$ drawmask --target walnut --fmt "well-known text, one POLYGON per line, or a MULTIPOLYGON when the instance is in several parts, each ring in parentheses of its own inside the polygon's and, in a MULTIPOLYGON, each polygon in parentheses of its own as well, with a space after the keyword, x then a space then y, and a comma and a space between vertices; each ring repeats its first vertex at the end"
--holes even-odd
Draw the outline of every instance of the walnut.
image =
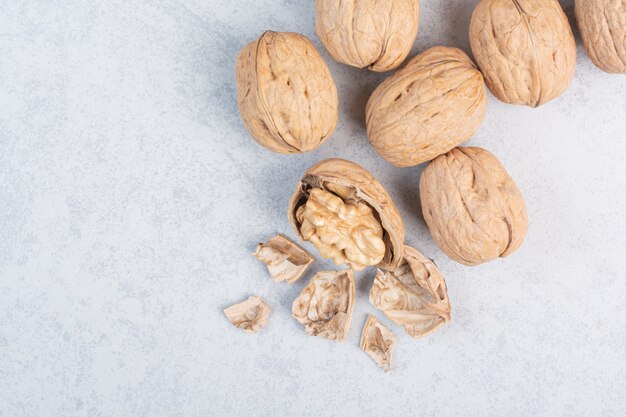
POLYGON ((254 296, 250 296, 247 300, 229 307, 224 310, 224 313, 230 322, 235 326, 248 332, 252 333, 256 332, 262 328, 267 324, 267 320, 271 310, 260 297, 254 296))
POLYGON ((595 65, 604 71, 610 73, 619 73, 626 74, 626 2, 622 0, 575 0, 575 13, 578 26, 585 50, 595 65))
POLYGON ((572 31, 566 16, 557 0, 481 0, 473 11, 470 24, 470 43, 475 58, 485 78, 487 86, 498 99, 507 103, 520 104, 536 107, 561 95, 569 86, 575 69, 576 47, 572 31))
POLYGON ((402 325, 407 333, 413 337, 422 337, 432 333, 442 325, 449 321, 451 309, 445 281, 437 266, 414 248, 405 245, 403 262, 395 271, 388 271, 378 270, 372 287, 370 291, 370 302, 396 324, 402 325))
POLYGON ((385 245, 382 239, 383 231, 382 227, 367 204, 362 202, 344 203, 339 196, 321 189, 312 189, 309 194, 309 198, 305 204, 299 207, 296 213, 296 218, 301 225, 300 230, 304 239, 312 242, 318 249, 323 257, 332 259, 338 265, 346 263, 358 271, 369 265, 375 265, 382 261, 385 253, 385 245))
POLYGON ((396 337, 389 329, 384 326, 372 315, 368 315, 368 318, 363 328, 360 341, 360 348, 365 352, 386 372, 390 370, 392 359, 392 354, 396 341, 396 337))
POLYGON ((369 99, 366 109, 366 124, 369 140, 378 153, 389 162, 400 167, 413 166, 429 160, 452 149, 472 136, 484 118, 487 100, 483 77, 466 54, 459 49, 439 46, 431 48, 410 60, 408 64, 378 86, 369 99))
POLYGON ((311 167, 304 175, 297 186, 289 205, 289 218, 297 233, 302 239, 309 240, 317 247, 322 256, 332 258, 337 264, 344 263, 355 269, 361 269, 369 265, 378 265, 383 268, 393 268, 401 261, 404 236, 404 227, 400 214, 383 186, 367 171, 355 163, 340 159, 327 159, 311 167))
POLYGON ((286 281, 290 284, 298 280, 306 271, 315 260, 309 253, 282 234, 280 234, 270 239, 267 244, 258 244, 254 256, 267 265, 268 270, 274 281, 278 282, 282 281, 286 281))
POLYGON ((254 139, 263 146, 276 152, 290 154, 310 151, 318 147, 328 138, 335 128, 338 117, 338 99, 335 85, 328 68, 310 40, 304 36, 296 33, 283 33, 267 31, 256 40, 244 47, 238 57, 236 73, 239 110, 245 126, 254 139))
POLYGON ((359 68, 368 68, 374 71, 387 71, 395 68, 402 63, 410 51, 417 33, 419 16, 419 0, 350 0, 346 1, 328 0, 317 0, 316 15, 316 30, 320 39, 333 58, 340 62, 359 68))
POLYGON ((435 241, 444 253, 454 260, 466 265, 475 265, 509 255, 521 245, 526 235, 528 222, 524 201, 519 190, 500 162, 488 151, 475 147, 455 149, 433 160, 424 170, 421 176, 419 185, 423 216, 435 241))
POLYGON ((344 270, 342 271, 323 271, 316 274, 292 305, 292 315, 299 322, 305 326, 306 334, 314 336, 318 336, 334 340, 344 340, 348 335, 355 295, 354 284, 354 274, 352 270, 344 270))

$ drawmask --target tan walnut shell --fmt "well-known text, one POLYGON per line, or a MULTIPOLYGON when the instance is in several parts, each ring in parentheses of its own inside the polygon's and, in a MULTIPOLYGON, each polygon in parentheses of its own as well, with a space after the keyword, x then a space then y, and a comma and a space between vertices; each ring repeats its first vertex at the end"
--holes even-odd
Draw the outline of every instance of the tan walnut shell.
MULTIPOLYGON (((402 260, 404 236, 404 225, 399 212, 388 193, 380 183, 366 170, 357 164, 343 159, 327 159, 316 164, 305 173, 297 186, 289 202, 288 217, 299 237, 303 239, 302 228, 303 224, 298 218, 299 210, 308 203, 312 190, 320 189, 339 197, 346 204, 365 204, 371 208, 382 229, 382 240, 384 244, 384 255, 378 266, 385 269, 395 269, 402 260)), ((355 237, 350 235, 337 242, 332 230, 326 230, 331 237, 330 239, 322 239, 324 244, 331 245, 343 253, 356 248, 355 237)), ((325 218, 320 221, 325 222, 325 218)))
POLYGON ((454 260, 466 265, 477 265, 501 257, 506 257, 516 250, 523 242, 527 232, 528 222, 525 204, 520 191, 499 161, 489 151, 476 147, 460 147, 436 158, 424 169, 419 182, 420 195, 423 215, 434 240, 445 254, 454 260))
POLYGON ((537 107, 559 96, 568 88, 574 74, 576 55, 576 46, 572 31, 566 16, 557 0, 481 0, 472 13, 470 24, 470 41, 473 54, 485 78, 486 84, 494 95, 503 102, 537 107))
POLYGON ((368 315, 367 320, 362 330, 360 341, 360 349, 365 352, 386 372, 391 368, 393 350, 396 343, 396 337, 388 328, 383 325, 372 315, 368 315))
POLYGON ((399 66, 409 53, 417 35, 419 15, 419 0, 350 0, 346 1, 328 0, 316 0, 316 30, 320 39, 332 57, 342 63, 359 68, 367 68, 380 72, 391 70, 399 66))
POLYGON ((369 297, 372 304, 386 315, 393 322, 404 327, 405 331, 413 337, 422 337, 430 334, 437 330, 440 326, 450 321, 451 309, 445 281, 440 271, 434 263, 412 247, 405 246, 403 263, 393 271, 378 270, 369 297))
POLYGON ((308 335, 317 336, 333 340, 344 341, 348 335, 354 303, 355 292, 354 285, 354 273, 351 269, 341 271, 323 271, 316 274, 292 305, 292 315, 299 323, 303 324, 308 335))
POLYGON ((366 109, 366 124, 369 140, 378 153, 389 162, 400 167, 412 166, 430 160, 464 142, 472 136, 484 118, 487 100, 483 77, 466 54, 457 48, 438 46, 429 49, 413 58, 401 69, 378 86, 369 98, 366 109))
POLYGON ((272 238, 266 243, 259 243, 253 255, 267 266, 269 272, 275 282, 285 281, 291 284, 300 279, 312 264, 315 260, 308 252, 282 234, 279 234, 272 238))
POLYGON ((593 63, 605 72, 626 74, 626 2, 622 0, 575 0, 575 13, 579 31, 586 51, 593 63))
POLYGON ((336 87, 328 68, 316 49, 309 39, 302 35, 295 33, 267 31, 254 41, 243 48, 238 57, 236 70, 237 90, 239 111, 245 126, 254 139, 261 145, 276 152, 290 154, 307 152, 319 147, 331 134, 336 127, 338 116, 338 100, 336 87))
POLYGON ((254 333, 258 331, 267 324, 267 320, 271 310, 261 298, 256 296, 251 296, 246 300, 229 307, 224 310, 224 313, 228 320, 236 327, 250 333, 254 333))

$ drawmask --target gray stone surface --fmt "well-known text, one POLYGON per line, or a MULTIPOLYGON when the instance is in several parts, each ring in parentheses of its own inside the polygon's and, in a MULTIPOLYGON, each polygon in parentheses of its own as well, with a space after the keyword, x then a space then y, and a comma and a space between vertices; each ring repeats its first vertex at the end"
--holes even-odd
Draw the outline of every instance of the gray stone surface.
MULTIPOLYGON (((626 76, 604 74, 593 66, 578 41, 578 65, 573 83, 564 96, 538 109, 506 105, 490 97, 486 119, 470 144, 486 147, 502 161, 526 197, 531 225, 526 243, 512 257, 469 269, 449 260, 435 246, 421 218, 417 185, 421 168, 395 169, 376 155, 364 135, 363 116, 366 97, 385 76, 342 66, 322 52, 339 86, 341 112, 338 130, 321 149, 302 156, 281 156, 257 146, 243 128, 237 113, 233 70, 237 51, 266 29, 303 32, 320 45, 314 33, 314 2, 290 0, 0 1, 0 416, 478 416, 622 416, 626 414, 626 195, 626 76), (281 231, 294 238, 285 214, 288 198, 300 174, 315 161, 333 156, 354 160, 373 172, 388 188, 405 217, 408 242, 435 259, 447 278, 453 321, 424 340, 413 340, 372 308, 366 298, 374 271, 357 274, 357 300, 349 340, 341 344, 308 336, 290 316, 291 303, 307 280, 291 285, 273 283, 262 265, 251 256, 255 243, 281 231), (399 336, 392 371, 384 375, 357 345, 367 313, 373 313, 399 336), (267 327, 256 336, 232 328, 221 309, 252 294, 260 295, 274 308, 267 327)), ((468 48, 469 17, 475 1, 424 1, 415 53, 438 43, 468 48)), ((317 262, 315 270, 332 267, 328 262, 317 262)), ((571 17, 573 0, 562 2, 571 17)))

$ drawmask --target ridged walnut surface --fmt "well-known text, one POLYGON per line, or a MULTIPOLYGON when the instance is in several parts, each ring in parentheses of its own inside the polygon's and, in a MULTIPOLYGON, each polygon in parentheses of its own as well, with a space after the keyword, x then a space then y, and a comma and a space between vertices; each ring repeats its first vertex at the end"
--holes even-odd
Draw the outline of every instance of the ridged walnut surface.
POLYGON ((384 269, 394 269, 398 266, 402 259, 404 236, 404 225, 400 214, 389 195, 380 182, 373 177, 369 172, 357 164, 343 159, 326 159, 311 167, 303 176, 290 200, 288 212, 289 219, 299 237, 303 238, 301 231, 301 224, 297 218, 297 212, 300 206, 304 205, 308 199, 311 188, 320 188, 338 195, 346 202, 366 202, 376 213, 383 229, 383 240, 385 244, 385 256, 378 266, 384 269))
POLYGON ((336 87, 328 68, 311 41, 304 36, 296 33, 284 33, 267 31, 256 40, 244 47, 238 57, 236 73, 239 111, 245 126, 254 139, 260 144, 276 152, 290 154, 310 151, 318 147, 331 135, 337 123, 338 115, 338 101, 336 87))
POLYGON ((596 66, 608 73, 619 73, 626 74, 626 0, 575 0, 575 12, 579 30, 585 50, 596 66))
POLYGON ((275 282, 285 281, 290 284, 298 280, 314 262, 314 258, 305 250, 282 234, 280 234, 270 239, 267 243, 258 243, 254 256, 266 265, 271 276, 275 282))
POLYGON ((317 0, 316 13, 316 30, 320 39, 333 58, 342 63, 360 68, 368 68, 374 71, 387 71, 398 67, 404 60, 410 51, 418 32, 419 0, 350 0, 346 1, 330 0, 317 0))
POLYGON ((413 337, 422 337, 432 333, 442 325, 450 320, 451 309, 445 281, 440 271, 434 263, 412 247, 405 246, 403 263, 394 271, 388 271, 378 270, 372 287, 370 291, 370 302, 396 324, 403 326, 406 332, 413 337))
POLYGON ((428 49, 410 60, 408 64, 378 86, 369 99, 366 109, 366 123, 369 140, 380 155, 392 164, 401 167, 412 166, 430 160, 469 139, 477 129, 484 117, 487 101, 483 77, 466 54, 457 48, 439 46, 428 49))
POLYGON ((433 160, 424 170, 420 179, 420 193, 423 216, 434 239, 444 253, 454 260, 466 265, 475 265, 509 255, 521 245, 526 236, 528 223, 524 200, 516 185, 499 161, 488 151, 475 147, 455 149, 433 160))
POLYGON ((348 335, 351 320, 355 294, 354 283, 354 274, 352 270, 344 270, 342 271, 323 271, 316 274, 292 305, 292 315, 299 323, 304 324, 307 335, 318 336, 333 340, 344 341, 348 335))
POLYGON ((350 201, 346 202, 341 198, 341 194, 337 194, 317 188, 309 189, 309 198, 305 204, 300 206, 296 214, 296 219, 301 225, 300 230, 304 239, 312 242, 320 252, 323 257, 332 259, 337 265, 348 264, 352 269, 361 270, 367 266, 376 265, 385 257, 385 244, 383 240, 383 229, 376 217, 372 208, 365 202, 350 201))
POLYGON ((503 102, 537 107, 559 96, 568 88, 574 73, 576 57, 576 46, 568 20, 557 0, 481 0, 472 13, 470 25, 470 41, 473 54, 485 78, 486 84, 494 95, 503 102))
POLYGON ((362 330, 360 341, 360 349, 365 352, 386 372, 391 368, 393 348, 395 347, 396 339, 395 335, 387 328, 383 325, 372 315, 368 315, 367 320, 362 330))
POLYGON ((224 310, 224 313, 227 318, 234 326, 251 333, 257 332, 267 324, 267 320, 271 310, 260 297, 254 296, 250 296, 247 300, 229 307, 224 310))

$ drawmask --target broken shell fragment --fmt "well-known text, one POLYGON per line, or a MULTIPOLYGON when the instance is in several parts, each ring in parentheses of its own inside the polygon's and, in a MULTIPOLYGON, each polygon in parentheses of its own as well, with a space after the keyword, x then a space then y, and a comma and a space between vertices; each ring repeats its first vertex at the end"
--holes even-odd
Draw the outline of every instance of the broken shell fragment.
POLYGON ((360 166, 352 162, 340 159, 327 159, 313 166, 304 174, 291 198, 288 213, 290 221, 299 237, 312 242, 323 257, 332 259, 337 265, 346 264, 357 271, 374 264, 384 268, 395 268, 402 257, 402 244, 404 240, 404 226, 399 212, 385 189, 370 173, 360 166))
POLYGON ((229 307, 224 310, 225 315, 234 326, 248 332, 253 333, 258 331, 267 324, 267 320, 271 310, 260 297, 254 296, 250 296, 247 300, 229 307))
POLYGON ((390 271, 378 270, 369 297, 371 303, 393 322, 404 327, 405 331, 413 337, 422 337, 432 333, 438 328, 450 320, 450 307, 445 280, 436 265, 414 248, 405 245, 403 262, 397 269, 390 271))
POLYGON ((354 281, 354 274, 352 270, 344 270, 340 271, 323 271, 316 274, 292 305, 292 315, 299 323, 304 324, 307 335, 318 336, 329 339, 342 341, 348 336, 355 296, 354 281))
POLYGON ((363 328, 360 341, 360 349, 365 352, 386 372, 390 370, 392 359, 392 352, 396 342, 396 337, 389 329, 384 326, 372 315, 368 315, 368 318, 363 328))
POLYGON ((305 250, 282 234, 280 234, 270 239, 267 243, 262 243, 258 244, 254 255, 257 259, 266 264, 269 272, 275 282, 285 281, 290 284, 298 280, 314 262, 314 258, 305 250))

